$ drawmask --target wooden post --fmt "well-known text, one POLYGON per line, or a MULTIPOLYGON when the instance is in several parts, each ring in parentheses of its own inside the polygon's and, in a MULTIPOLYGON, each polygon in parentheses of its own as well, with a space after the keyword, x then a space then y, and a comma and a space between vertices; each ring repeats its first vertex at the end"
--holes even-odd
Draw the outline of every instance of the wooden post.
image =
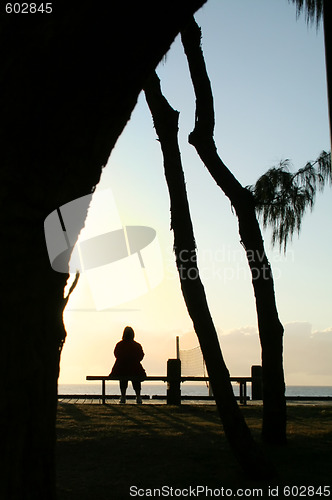
POLYGON ((251 367, 252 387, 252 400, 262 400, 263 398, 262 381, 262 367, 259 365, 254 365, 251 367))
POLYGON ((105 380, 104 378, 102 381, 102 404, 105 404, 106 396, 105 380))
POLYGON ((168 359, 167 364, 167 405, 181 405, 181 363, 180 359, 168 359))
POLYGON ((176 359, 180 359, 180 351, 179 336, 176 336, 176 359))

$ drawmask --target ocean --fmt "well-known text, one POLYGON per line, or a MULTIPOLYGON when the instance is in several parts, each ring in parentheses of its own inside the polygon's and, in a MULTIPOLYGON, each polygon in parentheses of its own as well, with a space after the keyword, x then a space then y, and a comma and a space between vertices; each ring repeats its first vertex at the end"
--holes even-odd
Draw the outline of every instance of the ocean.
MULTIPOLYGON (((332 386, 286 386, 286 396, 291 397, 332 397, 332 386)), ((59 384, 59 395, 101 395, 101 382, 97 383, 93 382, 87 382, 83 384, 59 384)), ((204 383, 198 384, 182 383, 181 388, 182 395, 187 396, 208 396, 208 386, 204 383)), ((146 383, 142 382, 142 394, 151 396, 154 395, 166 396, 167 387, 167 383, 146 383)), ((106 383, 106 395, 120 395, 119 384, 115 381, 110 381, 106 383)), ((239 396, 239 385, 234 383, 234 395, 239 396)), ((127 394, 133 396, 134 392, 129 381, 127 394)), ((251 398, 251 384, 247 383, 247 395, 251 398)))

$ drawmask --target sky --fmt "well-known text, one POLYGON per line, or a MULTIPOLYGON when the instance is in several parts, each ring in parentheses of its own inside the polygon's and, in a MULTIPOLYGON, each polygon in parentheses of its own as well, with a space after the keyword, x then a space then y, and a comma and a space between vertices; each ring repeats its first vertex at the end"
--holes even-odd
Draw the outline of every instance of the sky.
MULTIPOLYGON (((128 226, 139 227, 141 255, 146 266, 144 279, 137 270, 138 253, 81 274, 78 285, 71 296, 64 314, 67 337, 61 358, 60 384, 85 383, 85 375, 104 375, 109 373, 114 362, 113 350, 126 325, 132 325, 145 353, 143 364, 149 375, 165 375, 167 359, 175 356, 175 338, 179 336, 181 349, 189 349, 199 345, 181 293, 172 249, 173 235, 170 229, 170 207, 160 148, 145 99, 142 93, 131 118, 104 168, 81 239, 87 239, 128 226), (123 278, 129 268, 133 280, 129 290, 123 278)), ((252 184, 267 170, 286 158, 291 160, 294 170, 317 158, 322 150, 330 150, 324 51, 322 27, 308 26, 303 15, 297 20, 295 6, 284 0, 209 0, 195 17, 202 30, 202 45, 214 95, 216 120, 215 139, 219 154, 228 167, 244 186, 252 184)), ((185 56, 178 36, 157 70, 164 94, 173 108, 180 112, 179 140, 188 196, 198 251, 198 262, 209 305, 226 363, 232 376, 249 376, 251 365, 261 363, 255 304, 250 275, 244 251, 240 244, 236 218, 227 199, 212 179, 187 139, 194 125, 195 100, 185 56)), ((332 235, 330 219, 332 205, 331 188, 317 195, 314 211, 305 215, 300 236, 295 235, 285 254, 271 246, 271 232, 263 231, 267 254, 272 266, 279 317, 284 327, 284 366, 287 385, 332 385, 331 249, 332 235)))

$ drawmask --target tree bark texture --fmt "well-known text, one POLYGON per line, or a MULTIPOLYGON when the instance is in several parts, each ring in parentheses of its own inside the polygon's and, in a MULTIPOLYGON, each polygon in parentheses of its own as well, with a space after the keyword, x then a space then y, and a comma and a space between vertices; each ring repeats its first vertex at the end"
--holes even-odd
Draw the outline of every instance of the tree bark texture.
POLYGON ((196 333, 198 337, 218 410, 227 437, 231 447, 237 459, 245 471, 253 477, 266 477, 273 474, 272 469, 265 459, 256 445, 247 426, 235 399, 228 370, 225 364, 220 347, 217 334, 209 309, 203 285, 199 275, 194 234, 186 191, 185 181, 177 138, 179 113, 173 110, 161 92, 159 79, 155 73, 149 80, 145 87, 146 98, 150 109, 163 154, 165 175, 169 191, 171 207, 171 228, 174 234, 174 249, 181 287, 184 299, 196 333))
POLYGON ((262 433, 265 442, 282 444, 286 442, 286 414, 285 387, 283 369, 283 327, 279 319, 276 304, 272 271, 265 252, 263 240, 255 211, 255 206, 252 194, 242 186, 223 162, 218 154, 213 136, 214 132, 214 111, 213 96, 200 43, 201 39, 201 31, 193 18, 182 32, 182 41, 188 62, 196 97, 196 110, 195 127, 188 140, 196 149, 206 167, 216 182, 230 200, 238 216, 239 231, 241 242, 245 249, 252 277, 252 282, 255 296, 262 355, 263 381, 263 400, 264 404, 262 433))
POLYGON ((63 291, 68 276, 52 270, 45 245, 44 222, 47 215, 60 206, 92 192, 98 181, 112 149, 130 116, 146 78, 156 66, 188 19, 206 0, 183 0, 176 2, 164 2, 156 9, 155 1, 99 2, 84 0, 78 3, 58 0, 53 5, 53 14, 8 15, 2 7, 0 15, 0 104, 1 252, 2 271, 1 388, 1 417, 3 465, 0 469, 0 497, 7 500, 34 499, 52 500, 55 496, 55 469, 54 464, 56 407, 60 352, 66 334, 62 318, 64 304, 63 291))

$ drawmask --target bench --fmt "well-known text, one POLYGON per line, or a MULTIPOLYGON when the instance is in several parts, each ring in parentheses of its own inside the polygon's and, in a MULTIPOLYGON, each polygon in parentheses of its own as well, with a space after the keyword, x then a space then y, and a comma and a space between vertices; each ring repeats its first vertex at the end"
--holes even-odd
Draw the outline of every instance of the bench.
MULTIPOLYGON (((208 382, 210 377, 198 376, 181 376, 181 364, 178 359, 170 359, 167 363, 167 376, 147 376, 143 381, 161 381, 167 383, 167 404, 181 404, 181 383, 188 381, 198 382, 201 381, 208 382)), ((240 387, 240 392, 239 399, 241 404, 246 405, 247 403, 247 383, 252 383, 252 394, 260 392, 259 390, 261 383, 260 377, 257 374, 257 369, 262 367, 252 367, 252 377, 230 377, 230 381, 233 382, 239 383, 240 387)), ((119 377, 101 376, 92 375, 86 376, 86 380, 93 381, 102 381, 102 403, 105 404, 106 400, 106 381, 115 380, 119 380, 119 377)), ((255 397, 255 399, 261 399, 261 397, 255 397)))

